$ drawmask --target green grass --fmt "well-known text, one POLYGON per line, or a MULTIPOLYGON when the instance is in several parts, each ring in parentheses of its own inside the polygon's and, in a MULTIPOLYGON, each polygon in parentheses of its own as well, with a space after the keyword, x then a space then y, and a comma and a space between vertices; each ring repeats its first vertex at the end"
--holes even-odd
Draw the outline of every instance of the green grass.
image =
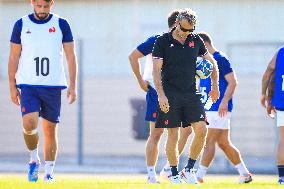
POLYGON ((181 185, 172 185, 166 182, 165 181, 158 185, 150 185, 145 183, 145 176, 137 175, 138 176, 128 175, 85 175, 87 174, 79 175, 56 175, 56 183, 44 183, 41 178, 37 183, 28 183, 24 175, 10 175, 0 174, 0 189, 96 189, 94 188, 103 189, 108 189, 106 188, 116 189, 120 188, 127 189, 141 189, 148 188, 169 189, 182 188, 186 189, 190 188, 205 189, 272 189, 283 188, 283 186, 276 184, 277 178, 276 176, 254 176, 254 181, 249 184, 245 184, 241 185, 237 183, 238 175, 230 176, 225 176, 215 175, 207 176, 204 184, 198 185, 191 185, 189 186, 185 184, 181 185))

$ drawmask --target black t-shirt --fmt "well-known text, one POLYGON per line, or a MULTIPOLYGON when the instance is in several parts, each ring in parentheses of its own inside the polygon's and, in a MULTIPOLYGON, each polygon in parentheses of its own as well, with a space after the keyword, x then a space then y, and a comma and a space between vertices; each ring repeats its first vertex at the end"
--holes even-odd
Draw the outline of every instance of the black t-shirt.
POLYGON ((207 54, 207 50, 201 37, 195 34, 190 34, 183 45, 172 37, 172 33, 174 30, 170 32, 166 33, 161 36, 156 40, 152 54, 154 58, 163 59, 163 64, 161 72, 162 82, 163 88, 165 92, 168 91, 187 93, 196 93, 196 81, 195 77, 197 56, 203 56, 207 54))

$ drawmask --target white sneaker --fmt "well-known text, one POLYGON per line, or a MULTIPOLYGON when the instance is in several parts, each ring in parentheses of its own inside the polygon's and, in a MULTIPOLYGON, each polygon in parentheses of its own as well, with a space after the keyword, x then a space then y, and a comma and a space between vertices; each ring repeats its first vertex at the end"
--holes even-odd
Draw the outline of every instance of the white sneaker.
POLYGON ((183 184, 184 183, 180 176, 181 175, 177 175, 175 176, 171 176, 169 179, 171 184, 183 184))
POLYGON ((249 172, 249 174, 241 176, 240 175, 239 182, 240 184, 249 183, 252 181, 252 176, 249 172))
POLYGON ((171 169, 167 169, 163 168, 160 173, 160 177, 164 179, 165 180, 170 181, 170 177, 172 176, 171 169))
POLYGON ((156 177, 148 177, 147 179, 147 183, 150 184, 159 184, 160 183, 157 179, 156 177))
POLYGON ((180 173, 181 177, 186 183, 191 184, 198 184, 198 181, 195 173, 196 171, 196 169, 192 169, 194 168, 190 169, 190 171, 185 171, 185 169, 183 169, 180 173))

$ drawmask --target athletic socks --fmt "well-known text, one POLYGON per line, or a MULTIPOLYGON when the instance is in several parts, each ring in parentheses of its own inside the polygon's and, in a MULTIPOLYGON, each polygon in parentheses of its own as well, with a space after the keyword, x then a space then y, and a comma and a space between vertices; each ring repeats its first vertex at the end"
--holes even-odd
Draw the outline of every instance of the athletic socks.
POLYGON ((156 175, 155 166, 147 166, 148 177, 153 178, 151 177, 156 177, 156 175))
POLYGON ((172 174, 172 176, 175 176, 179 174, 178 171, 177 166, 170 166, 172 174))
POLYGON ((163 168, 166 170, 172 169, 171 168, 169 162, 167 160, 167 162, 163 168))
POLYGON ((200 164, 198 169, 196 173, 196 177, 202 179, 204 179, 202 178, 206 175, 208 168, 209 167, 206 167, 200 164))
POLYGON ((278 170, 279 178, 282 178, 284 181, 283 177, 284 179, 284 165, 278 165, 278 170))
POLYGON ((38 153, 38 149, 37 148, 33 150, 28 151, 30 152, 30 163, 34 162, 39 163, 40 161, 40 159, 38 153))
POLYGON ((234 167, 238 170, 238 171, 241 176, 246 175, 250 174, 249 173, 249 172, 245 164, 243 163, 245 162, 242 162, 238 164, 234 167))
POLYGON ((191 171, 189 170, 193 168, 196 161, 196 160, 189 158, 188 161, 187 165, 185 167, 185 171, 191 171))
POLYGON ((48 175, 52 175, 53 174, 54 164, 55 166, 55 161, 45 161, 44 170, 45 168, 45 174, 48 175))

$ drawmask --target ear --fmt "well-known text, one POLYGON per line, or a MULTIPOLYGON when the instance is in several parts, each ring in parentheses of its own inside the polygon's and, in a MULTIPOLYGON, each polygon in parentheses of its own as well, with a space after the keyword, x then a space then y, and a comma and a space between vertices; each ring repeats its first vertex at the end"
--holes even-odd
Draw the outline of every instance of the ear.
POLYGON ((211 45, 207 42, 204 42, 205 46, 208 47, 211 45))

